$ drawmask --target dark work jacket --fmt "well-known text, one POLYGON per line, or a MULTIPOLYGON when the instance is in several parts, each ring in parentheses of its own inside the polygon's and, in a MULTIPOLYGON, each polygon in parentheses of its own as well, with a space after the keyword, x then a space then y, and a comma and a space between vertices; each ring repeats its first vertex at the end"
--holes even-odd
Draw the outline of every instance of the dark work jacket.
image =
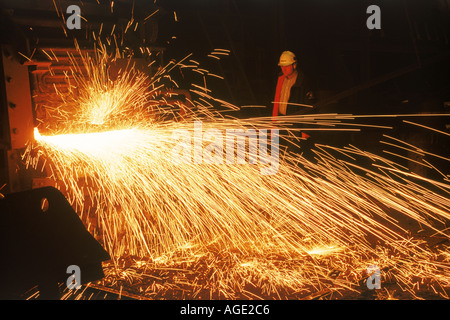
MULTIPOLYGON (((309 79, 301 71, 297 70, 298 74, 296 81, 291 88, 290 94, 286 111, 286 115, 291 115, 296 114, 300 115, 305 114, 310 114, 315 112, 315 108, 295 105, 296 104, 314 105, 316 101, 316 97, 309 79), (288 104, 293 103, 295 104, 288 104)), ((290 144, 282 139, 281 143, 288 145, 290 150, 296 152, 302 152, 306 157, 309 151, 310 153, 311 136, 307 133, 301 131, 299 132, 295 132, 295 135, 302 139, 295 146, 294 144, 290 144), (299 143, 302 145, 299 150, 298 147, 299 143)), ((293 123, 292 128, 295 128, 299 126, 303 127, 307 127, 307 124, 299 124, 293 123)), ((276 92, 277 87, 276 85, 275 90, 276 92)), ((281 74, 278 79, 283 75, 281 74)), ((275 91, 274 98, 276 95, 275 91)))
MULTIPOLYGON (((286 111, 286 115, 297 114, 302 114, 311 113, 313 108, 294 105, 299 104, 313 105, 316 101, 316 97, 310 82, 308 78, 301 71, 297 70, 298 74, 297 79, 295 83, 291 88, 290 95, 286 111), (295 104, 288 104, 293 103, 295 104)), ((279 77, 283 76, 281 74, 279 77)))

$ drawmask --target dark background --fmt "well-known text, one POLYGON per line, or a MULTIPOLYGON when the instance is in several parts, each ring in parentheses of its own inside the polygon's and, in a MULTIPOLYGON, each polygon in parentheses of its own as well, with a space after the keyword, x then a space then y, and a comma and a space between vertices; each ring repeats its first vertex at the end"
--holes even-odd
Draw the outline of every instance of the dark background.
POLYGON ((229 0, 86 0, 82 1, 50 0, 1 0, 1 34, 3 43, 14 43, 20 52, 30 56, 35 48, 73 47, 73 37, 83 46, 92 46, 93 36, 102 26, 104 35, 109 33, 113 25, 118 39, 124 39, 122 45, 132 48, 138 56, 139 46, 161 51, 163 65, 172 59, 179 60, 189 54, 206 70, 225 77, 225 81, 217 81, 209 76, 208 81, 217 96, 238 105, 268 105, 272 101, 278 68, 277 63, 282 50, 290 50, 297 54, 300 68, 310 77, 323 106, 319 111, 375 113, 408 113, 413 110, 421 110, 424 99, 437 99, 442 109, 442 102, 449 100, 450 4, 448 0, 229 0), (83 18, 81 30, 66 30, 61 18, 70 16, 63 11, 71 4, 79 4, 83 18), (378 5, 381 10, 381 30, 369 30, 366 26, 368 5, 378 5), (206 56, 215 48, 229 49, 231 54, 218 61, 206 56), (132 17, 139 25, 135 32, 130 32, 134 25, 124 34, 125 25, 132 17), (331 108, 330 101, 340 103, 331 108))
POLYGON ((215 48, 231 49, 230 57, 222 62, 222 69, 230 88, 220 93, 238 105, 255 104, 267 105, 273 97, 279 55, 285 50, 291 50, 297 54, 300 66, 312 80, 322 99, 353 89, 342 97, 341 107, 335 106, 332 111, 371 113, 388 112, 406 113, 421 107, 411 105, 414 101, 433 97, 442 100, 448 99, 449 83, 449 7, 446 1, 356 1, 246 0, 186 1, 167 0, 158 2, 166 11, 167 19, 160 19, 161 43, 166 36, 170 44, 167 48, 166 57, 180 58, 184 54, 191 52, 198 56, 205 55, 215 48), (381 8, 381 30, 369 30, 366 26, 367 15, 366 10, 373 3, 381 8), (171 11, 177 12, 178 22, 174 22, 171 11), (177 39, 169 39, 174 34, 177 39), (410 105, 404 105, 407 99, 410 105), (393 110, 392 103, 397 104, 393 110))
MULTIPOLYGON (((242 108, 242 116, 270 116, 277 76, 279 72, 278 61, 281 51, 288 50, 295 52, 299 61, 299 65, 312 81, 318 101, 311 113, 330 113, 364 115, 448 114, 450 97, 450 2, 434 0, 421 1, 403 0, 350 1, 306 0, 249 0, 185 1, 168 0, 158 2, 165 10, 165 18, 160 19, 160 41, 170 43, 164 56, 178 58, 192 51, 196 57, 205 56, 215 48, 231 49, 230 55, 219 63, 205 59, 200 60, 210 69, 225 76, 225 81, 220 82, 210 81, 209 85, 217 95, 240 106, 251 105, 263 105, 267 108, 242 108), (381 30, 369 30, 365 24, 370 14, 366 13, 368 5, 378 5, 381 10, 381 30), (178 22, 173 19, 172 12, 177 12, 178 22)), ((420 148, 444 156, 449 156, 449 137, 415 126, 404 124, 404 119, 448 132, 449 117, 404 117, 392 118, 368 118, 356 119, 352 122, 370 125, 391 126, 391 130, 368 128, 356 133, 325 131, 312 133, 313 141, 318 143, 343 146, 350 144, 391 157, 382 151, 387 149, 406 157, 414 157, 413 153, 403 152, 398 149, 393 150, 379 143, 383 134, 388 134, 420 148)), ((424 174, 421 166, 395 156, 392 159, 424 174)), ((448 161, 432 157, 428 159, 448 172, 448 161)))

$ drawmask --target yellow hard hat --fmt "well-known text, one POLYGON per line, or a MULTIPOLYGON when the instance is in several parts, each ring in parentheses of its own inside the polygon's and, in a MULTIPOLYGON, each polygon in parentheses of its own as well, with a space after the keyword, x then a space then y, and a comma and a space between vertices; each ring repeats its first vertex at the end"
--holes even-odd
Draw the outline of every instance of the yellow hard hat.
POLYGON ((290 51, 285 51, 281 54, 278 65, 281 66, 287 66, 297 62, 296 57, 294 53, 290 51))

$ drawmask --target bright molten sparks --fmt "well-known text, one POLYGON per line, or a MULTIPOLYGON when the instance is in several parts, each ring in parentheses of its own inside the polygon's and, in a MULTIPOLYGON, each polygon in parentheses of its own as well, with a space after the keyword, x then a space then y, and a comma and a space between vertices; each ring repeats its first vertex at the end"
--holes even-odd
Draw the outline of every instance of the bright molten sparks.
MULTIPOLYGON (((365 277, 368 265, 378 265, 383 271, 384 280, 390 277, 406 292, 414 296, 418 275, 446 299, 450 283, 447 247, 432 248, 398 221, 404 221, 445 239, 449 237, 443 227, 443 221, 450 218, 449 184, 439 182, 442 195, 414 182, 413 176, 396 163, 353 147, 316 146, 316 164, 298 155, 287 153, 280 157, 279 171, 274 175, 261 175, 257 164, 176 164, 170 159, 174 144, 172 133, 178 129, 192 130, 192 120, 203 120, 203 130, 273 126, 270 119, 231 119, 218 116, 207 106, 194 103, 197 108, 191 118, 184 121, 146 119, 148 95, 144 95, 149 81, 144 77, 136 83, 126 72, 117 82, 110 82, 104 77, 92 77, 87 80, 78 79, 80 112, 68 117, 69 129, 61 132, 42 134, 36 128, 34 145, 28 149, 30 156, 35 149, 46 160, 50 176, 65 193, 90 230, 105 246, 113 258, 112 285, 119 279, 134 282, 153 277, 153 284, 143 289, 142 296, 162 298, 169 289, 182 292, 171 297, 272 298, 305 297, 322 292, 334 293, 337 298, 341 291, 357 292, 363 289, 356 284, 365 277), (171 286, 159 281, 175 270, 171 286), (359 158, 370 162, 370 166, 360 167, 355 160, 359 158), (129 258, 128 270, 122 263, 129 258)), ((340 115, 288 118, 286 122, 313 122, 319 126, 339 125, 340 115)), ((98 74, 102 64, 86 63, 91 74, 98 74)), ((152 108, 158 114, 171 113, 166 109, 152 108)), ((218 100, 195 90, 204 99, 218 100)))

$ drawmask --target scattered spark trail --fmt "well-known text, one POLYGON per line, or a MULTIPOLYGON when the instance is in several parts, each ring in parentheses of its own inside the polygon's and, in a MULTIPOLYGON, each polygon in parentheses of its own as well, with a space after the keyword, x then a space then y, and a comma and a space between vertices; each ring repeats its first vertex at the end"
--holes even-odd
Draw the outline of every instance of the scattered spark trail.
MULTIPOLYGON (((57 187, 63 191, 82 219, 110 253, 113 259, 111 278, 133 280, 147 277, 155 280, 141 294, 147 297, 272 298, 305 297, 326 290, 336 295, 341 291, 359 292, 358 284, 370 264, 388 270, 382 275, 394 277, 398 285, 415 297, 416 282, 426 280, 440 289, 437 293, 446 298, 450 284, 448 247, 433 248, 408 228, 408 224, 427 230, 441 239, 449 239, 445 225, 450 217, 449 184, 431 181, 412 174, 393 161, 353 147, 340 148, 318 144, 314 150, 317 162, 311 162, 299 154, 284 152, 280 155, 278 172, 273 175, 260 175, 261 164, 195 164, 174 163, 172 154, 175 144, 172 132, 182 129, 192 132, 194 120, 203 121, 202 135, 210 129, 222 131, 227 129, 270 128, 274 125, 271 118, 240 119, 225 117, 212 108, 218 103, 231 109, 236 108, 214 97, 206 90, 191 89, 203 103, 193 102, 196 108, 180 121, 164 118, 174 112, 171 107, 161 107, 154 98, 164 87, 158 83, 164 72, 151 79, 133 71, 132 65, 114 81, 110 80, 106 67, 108 58, 102 51, 97 60, 84 57, 83 63, 90 77, 77 77, 81 66, 74 63, 74 89, 62 96, 65 103, 55 111, 61 120, 58 126, 49 124, 35 130, 35 140, 29 146, 25 158, 30 166, 37 165, 36 157, 44 159, 57 187), (441 193, 437 193, 417 182, 416 178, 439 187, 441 193), (174 274, 171 287, 160 283, 169 273, 174 274), (120 269, 126 259, 132 259, 131 267, 120 269), (364 159, 369 165, 360 165, 357 159, 364 159)), ((363 125, 354 124, 350 129, 342 120, 354 119, 352 115, 327 114, 283 117, 278 118, 277 125, 285 131, 288 140, 293 130, 288 125, 292 123, 315 125, 317 130, 359 130, 363 125)), ((206 146, 213 141, 202 141, 206 146)))

